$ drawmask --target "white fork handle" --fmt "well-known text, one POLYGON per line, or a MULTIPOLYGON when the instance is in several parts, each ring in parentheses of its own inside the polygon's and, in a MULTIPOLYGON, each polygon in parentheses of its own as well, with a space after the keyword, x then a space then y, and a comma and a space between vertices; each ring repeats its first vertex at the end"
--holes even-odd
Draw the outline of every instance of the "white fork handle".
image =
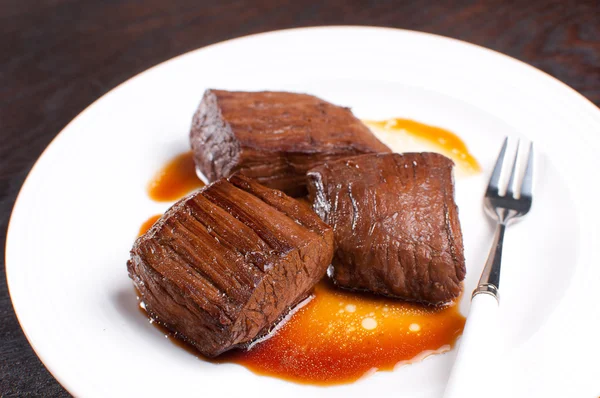
POLYGON ((480 293, 473 297, 470 309, 462 336, 460 340, 456 359, 447 385, 444 394, 444 398, 465 398, 485 396, 489 398, 495 389, 492 382, 495 364, 497 359, 498 335, 498 301, 492 294, 480 293))

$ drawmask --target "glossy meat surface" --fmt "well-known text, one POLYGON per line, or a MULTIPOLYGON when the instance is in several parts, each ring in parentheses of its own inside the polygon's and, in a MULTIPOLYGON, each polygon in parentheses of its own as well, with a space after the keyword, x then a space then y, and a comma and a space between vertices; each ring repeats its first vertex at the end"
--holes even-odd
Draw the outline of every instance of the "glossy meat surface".
POLYGON ((437 305, 456 298, 461 292, 465 269, 462 235, 455 202, 451 160, 436 153, 393 154, 364 155, 329 163, 308 172, 310 198, 314 209, 324 221, 333 227, 336 244, 333 279, 337 285, 352 289, 367 290, 380 294, 437 305))
POLYGON ((237 172, 256 179, 263 185, 283 191, 293 196, 306 195, 306 172, 310 169, 331 160, 367 153, 390 152, 348 108, 337 106, 310 95, 285 92, 232 92, 220 90, 207 90, 193 119, 190 135, 190 141, 198 169, 211 181, 237 172))
POLYGON ((227 179, 222 179, 178 202, 164 214, 158 222, 135 242, 128 265, 129 273, 140 293, 150 316, 198 349, 202 354, 212 357, 237 346, 241 346, 264 334, 296 304, 307 296, 312 288, 324 275, 333 255, 333 231, 304 205, 282 193, 265 187, 246 177, 235 175, 227 179))

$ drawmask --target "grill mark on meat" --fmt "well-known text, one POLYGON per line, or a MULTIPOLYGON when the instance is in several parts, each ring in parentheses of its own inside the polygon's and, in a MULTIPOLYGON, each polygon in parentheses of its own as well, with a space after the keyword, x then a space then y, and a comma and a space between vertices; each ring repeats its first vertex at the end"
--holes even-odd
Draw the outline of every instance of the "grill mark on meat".
POLYGON ((179 337, 189 342, 205 355, 215 356, 236 346, 242 346, 261 336, 296 303, 304 299, 311 289, 325 273, 333 255, 333 231, 308 209, 287 196, 260 186, 249 178, 231 179, 246 189, 240 189, 224 179, 212 184, 174 204, 149 231, 137 240, 132 249, 128 270, 152 315, 179 337), (244 222, 236 213, 244 213, 254 224, 244 222), (283 252, 274 251, 273 244, 290 249, 283 252), (229 211, 223 204, 225 197, 235 211, 229 211), (252 226, 264 228, 264 235, 253 231, 252 226), (255 265, 264 266, 264 271, 255 265))
POLYGON ((276 205, 264 206, 265 201, 255 194, 243 190, 232 184, 228 184, 226 188, 225 183, 212 193, 219 196, 218 206, 224 200, 228 205, 232 202, 224 196, 228 194, 237 196, 251 208, 265 206, 265 212, 256 212, 252 215, 236 206, 230 206, 231 211, 234 216, 244 222, 248 222, 259 233, 265 230, 270 232, 268 228, 271 228, 274 232, 262 237, 267 242, 276 248, 280 253, 285 254, 299 243, 303 241, 314 233, 305 225, 303 225, 285 213, 293 213, 293 210, 288 207, 288 211, 281 211, 276 205), (288 230, 289 234, 281 234, 282 230, 288 230), (271 215, 269 212, 276 213, 271 215))
MULTIPOLYGON (((312 232, 322 232, 325 230, 322 223, 312 217, 307 217, 301 208, 298 202, 290 198, 285 196, 281 192, 274 191, 252 183, 248 178, 237 174, 232 176, 228 179, 233 185, 255 196, 270 206, 274 207, 278 211, 300 225, 307 228, 312 232)), ((320 234, 315 234, 315 238, 321 238, 320 234)))
MULTIPOLYGON (((272 249, 280 254, 286 254, 291 248, 291 246, 277 237, 269 230, 267 225, 245 210, 229 199, 224 193, 220 192, 219 187, 215 185, 216 189, 206 193, 206 196, 212 200, 217 205, 227 211, 240 221, 255 231, 263 241, 265 241, 272 249)), ((238 191, 245 192, 240 190, 238 191)))
MULTIPOLYGON (((144 272, 152 283, 144 285, 137 285, 139 290, 143 292, 145 288, 151 288, 149 287, 159 288, 168 293, 172 299, 185 307, 194 314, 194 308, 210 314, 213 320, 218 314, 223 314, 229 322, 221 322, 220 327, 225 324, 232 324, 231 316, 233 309, 230 302, 225 299, 221 305, 208 300, 203 295, 195 294, 195 288, 181 280, 186 290, 183 290, 179 287, 164 274, 151 267, 145 267, 144 272), (183 300, 175 300, 176 295, 175 292, 179 290, 186 291, 195 297, 195 301, 183 300)), ((188 267, 178 264, 176 265, 183 270, 189 275, 193 275, 193 272, 188 267)), ((168 254, 176 255, 172 250, 165 248, 168 254)), ((163 257, 163 261, 171 261, 167 258, 163 257)))
MULTIPOLYGON (((228 249, 238 253, 261 274, 269 267, 273 260, 273 256, 270 250, 270 246, 259 237, 254 231, 244 224, 235 219, 228 218, 228 213, 200 195, 188 202, 191 215, 206 228, 208 233, 216 237, 219 243, 228 249), (231 223, 230 228, 226 225, 227 222, 231 223), (233 224, 237 221, 237 225, 233 224)), ((254 280, 259 276, 256 273, 254 280)))
MULTIPOLYGON (((217 242, 211 243, 207 238, 211 237, 203 226, 183 220, 170 219, 166 225, 169 228, 164 232, 166 237, 171 237, 171 239, 166 239, 165 243, 184 260, 190 264, 202 264, 206 263, 219 264, 219 260, 215 255, 221 255, 223 262, 230 262, 235 268, 240 269, 239 265, 240 257, 233 256, 233 253, 215 252, 219 245, 217 242), (204 252, 209 253, 214 252, 212 259, 207 258, 203 256, 204 252), (189 230, 193 226, 194 230, 189 230)), ((226 293, 231 297, 236 297, 241 291, 239 290, 242 286, 251 282, 251 278, 239 280, 244 276, 244 272, 234 273, 228 268, 223 266, 218 267, 228 273, 226 274, 219 273, 211 266, 203 268, 193 267, 197 272, 222 292, 226 293), (233 287, 230 282, 234 282, 233 287)), ((184 213, 179 216, 185 217, 184 213)))
MULTIPOLYGON (((229 319, 231 318, 229 306, 235 306, 239 300, 239 298, 232 298, 226 295, 226 292, 219 288, 210 277, 211 276, 205 274, 202 269, 189 265, 189 259, 176 250, 170 243, 165 246, 169 249, 173 256, 178 258, 179 268, 187 272, 190 276, 194 276, 203 281, 204 289, 201 291, 211 290, 208 294, 221 297, 224 303, 228 304, 227 306, 214 303, 215 307, 219 308, 222 313, 226 314, 229 319)), ((193 291, 193 286, 186 286, 189 291, 193 291)))
MULTIPOLYGON (((227 312, 229 308, 220 308, 207 300, 202 296, 198 296, 198 303, 210 313, 213 314, 218 314, 219 311, 223 311, 227 312)), ((163 270, 159 270, 153 267, 148 267, 143 270, 151 277, 154 273, 167 280, 169 280, 168 273, 163 270)), ((184 288, 190 293, 195 291, 195 289, 190 289, 191 285, 184 280, 180 278, 180 283, 182 283, 184 288)), ((168 248, 162 248, 161 250, 167 251, 162 257, 162 263, 171 261, 168 256, 170 252, 168 248)), ((194 273, 187 268, 178 264, 175 266, 179 269, 183 270, 186 274, 191 275, 194 273)), ((219 291, 213 286, 211 285, 207 288, 219 291)), ((195 281, 202 285, 204 281, 195 281)), ((201 285, 200 290, 205 289, 201 285)))
MULTIPOLYGON (((258 274, 255 272, 247 272, 246 256, 242 252, 236 248, 228 251, 229 247, 233 247, 235 243, 239 243, 240 239, 235 242, 229 242, 222 236, 217 235, 215 229, 219 227, 217 224, 207 225, 198 219, 191 208, 194 202, 194 200, 188 201, 187 214, 183 214, 183 220, 177 220, 181 231, 187 231, 186 237, 190 237, 189 242, 195 247, 190 252, 196 259, 198 251, 196 246, 200 245, 207 250, 211 250, 218 254, 226 262, 235 266, 232 270, 227 269, 228 275, 236 279, 239 285, 245 285, 251 283, 258 274), (214 240, 209 239, 212 236, 214 240)), ((217 257, 213 257, 213 262, 219 262, 217 257)))

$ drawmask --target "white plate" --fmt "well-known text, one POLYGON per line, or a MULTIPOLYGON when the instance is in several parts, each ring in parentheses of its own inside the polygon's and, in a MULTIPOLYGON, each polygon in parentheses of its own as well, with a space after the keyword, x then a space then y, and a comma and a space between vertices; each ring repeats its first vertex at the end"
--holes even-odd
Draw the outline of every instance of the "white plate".
MULTIPOLYGON (((274 378, 257 376, 240 366, 207 364, 170 343, 140 315, 124 262, 141 222, 169 206, 151 201, 144 188, 155 171, 170 157, 188 148, 187 136, 192 114, 207 87, 247 90, 275 89, 308 92, 339 104, 351 106, 360 118, 408 117, 458 132, 488 172, 504 135, 516 136, 535 141, 538 157, 534 208, 525 220, 508 230, 501 290, 504 357, 497 360, 506 365, 497 377, 513 380, 494 387, 514 396, 529 391, 592 393, 594 387, 594 356, 600 353, 593 335, 599 331, 600 317, 591 302, 599 279, 594 252, 598 239, 597 223, 600 219, 589 175, 600 168, 599 154, 600 111, 570 88, 531 67, 500 54, 459 41, 421 33, 380 28, 332 27, 281 31, 232 40, 183 55, 144 72, 108 93, 75 118, 56 138, 36 164, 21 191, 11 219, 6 248, 7 275, 14 306, 27 337, 46 366, 69 391, 78 396, 163 396, 223 394, 274 396, 371 396, 440 396, 455 353, 439 355, 392 372, 381 372, 353 384, 326 388, 294 384, 274 378)), ((465 291, 473 289, 490 243, 491 227, 480 207, 485 182, 485 175, 457 180, 457 197, 465 238, 468 273, 465 291)), ((469 300, 463 300, 461 309, 466 312, 469 300)))

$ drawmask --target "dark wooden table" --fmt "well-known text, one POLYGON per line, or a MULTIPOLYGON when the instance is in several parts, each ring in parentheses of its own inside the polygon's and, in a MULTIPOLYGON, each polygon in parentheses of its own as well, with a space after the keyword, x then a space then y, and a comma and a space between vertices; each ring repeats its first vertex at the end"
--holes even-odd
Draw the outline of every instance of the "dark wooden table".
MULTIPOLYGON (((564 1, 511 0, 477 1, 462 0, 427 2, 290 0, 230 1, 178 0, 174 1, 152 0, 146 1, 4 0, 0 9, 0 242, 4 246, 9 216, 17 194, 30 168, 46 146, 66 124, 92 102, 125 80, 160 62, 188 51, 227 39, 249 34, 292 27, 323 25, 373 25, 418 30, 453 37, 494 49, 529 63, 558 78, 584 95, 596 105, 600 105, 600 0, 582 1, 564 1)), ((0 396, 69 396, 45 369, 29 345, 16 319, 7 291, 6 281, 4 275, 0 279, 0 396)))

